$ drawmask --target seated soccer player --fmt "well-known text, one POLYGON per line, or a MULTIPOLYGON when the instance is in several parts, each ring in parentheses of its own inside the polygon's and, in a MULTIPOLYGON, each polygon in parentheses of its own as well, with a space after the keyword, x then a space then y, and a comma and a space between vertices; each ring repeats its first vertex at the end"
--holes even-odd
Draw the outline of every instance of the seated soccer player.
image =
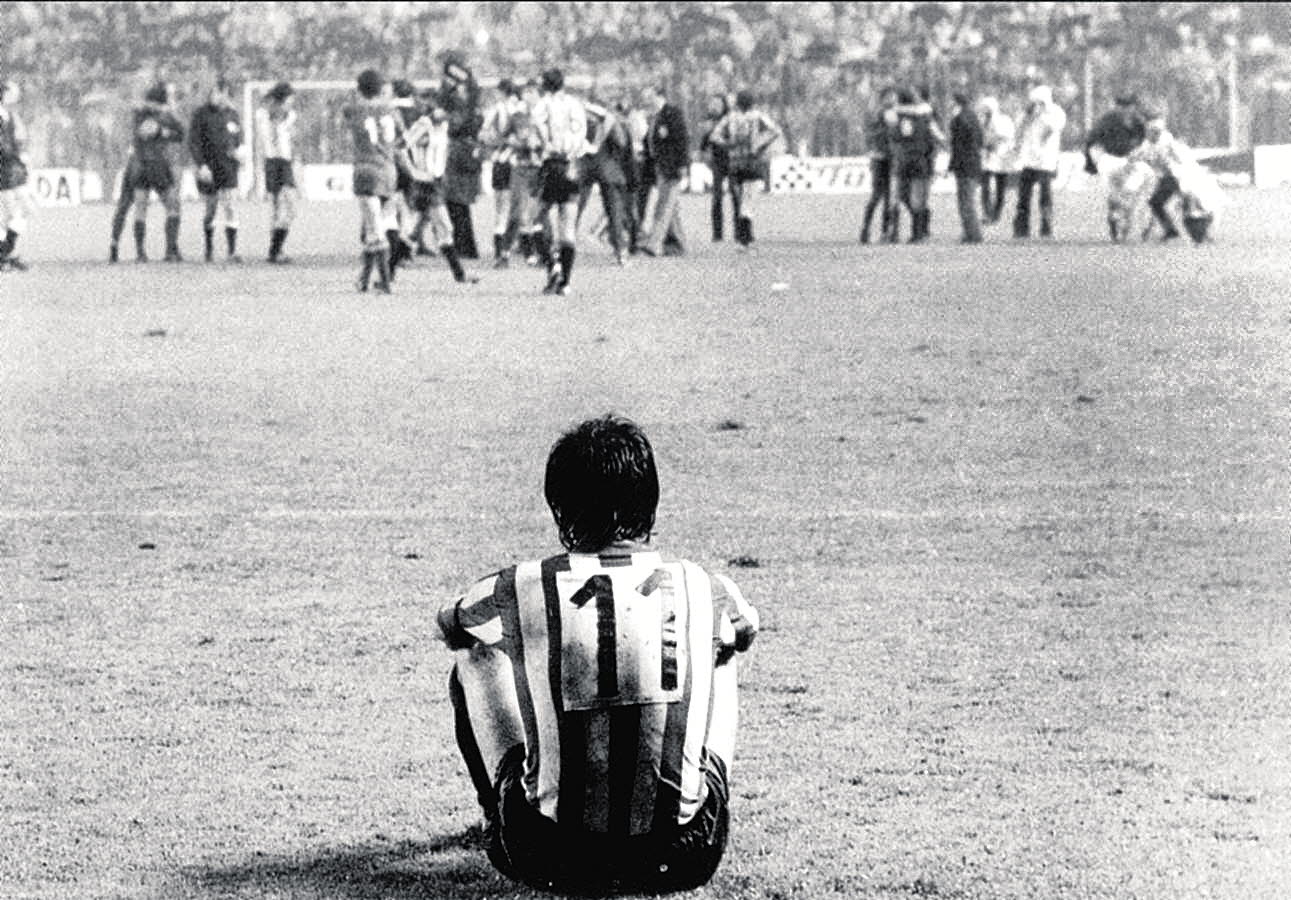
POLYGON ((652 448, 642 431, 629 420, 609 416, 584 422, 558 439, 547 460, 545 494, 566 553, 517 564, 485 577, 437 615, 440 632, 457 659, 449 682, 458 740, 487 822, 490 861, 503 873, 540 889, 585 892, 682 890, 708 882, 721 860, 728 834, 729 780, 737 721, 736 652, 746 650, 757 632, 758 616, 730 579, 654 549, 650 544, 659 492, 652 448))

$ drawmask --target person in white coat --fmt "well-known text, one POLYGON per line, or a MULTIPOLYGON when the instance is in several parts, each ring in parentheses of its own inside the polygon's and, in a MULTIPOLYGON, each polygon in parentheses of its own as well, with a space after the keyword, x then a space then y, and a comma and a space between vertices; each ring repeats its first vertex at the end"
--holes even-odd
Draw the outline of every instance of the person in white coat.
POLYGON ((998 223, 1003 210, 1005 193, 1009 177, 1015 170, 1015 127, 1012 117, 1000 108, 997 98, 989 96, 979 101, 979 117, 983 130, 984 144, 981 183, 981 205, 985 221, 991 224, 998 223))
POLYGON ((1061 135, 1066 124, 1066 113, 1053 101, 1051 89, 1046 85, 1037 85, 1029 92, 1027 109, 1019 129, 1018 142, 1018 162, 1020 167, 1017 209, 1013 224, 1014 238, 1030 237, 1030 213, 1031 197, 1035 188, 1039 186, 1040 236, 1052 237, 1053 204, 1052 183, 1059 167, 1061 135))

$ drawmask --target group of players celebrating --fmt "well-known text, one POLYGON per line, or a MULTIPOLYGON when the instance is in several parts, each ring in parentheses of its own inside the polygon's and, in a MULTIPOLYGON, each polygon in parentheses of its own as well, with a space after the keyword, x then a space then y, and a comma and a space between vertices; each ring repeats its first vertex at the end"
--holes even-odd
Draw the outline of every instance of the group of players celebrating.
MULTIPOLYGON (((690 141, 685 116, 657 85, 643 89, 639 104, 599 102, 567 92, 561 70, 549 69, 536 81, 499 81, 493 105, 481 110, 478 86, 468 68, 449 60, 439 90, 420 92, 407 80, 388 81, 375 69, 362 72, 344 116, 353 144, 353 190, 360 208, 361 262, 358 289, 389 292, 398 270, 417 255, 440 255, 460 284, 479 281, 463 268, 462 232, 470 233, 469 205, 450 201, 445 180, 462 148, 478 173, 482 157, 491 160, 494 266, 506 267, 514 254, 545 272, 544 294, 570 293, 579 223, 594 188, 600 194, 604 222, 599 228, 621 265, 628 254, 673 255, 686 252, 678 198, 690 173, 690 141)), ((886 89, 868 126, 873 191, 863 214, 860 241, 868 244, 875 215, 880 209, 879 240, 897 241, 901 207, 909 211, 911 243, 930 238, 929 197, 937 153, 948 148, 965 244, 982 241, 981 226, 1001 219, 1007 185, 1017 183, 1013 236, 1030 236, 1032 194, 1038 194, 1039 233, 1053 235, 1053 191, 1066 117, 1046 85, 1036 84, 1016 125, 997 100, 956 94, 946 135, 927 91, 886 89)), ((226 259, 238 263, 237 186, 248 147, 229 83, 218 77, 185 128, 176 112, 174 86, 164 82, 151 86, 132 115, 132 144, 112 221, 109 262, 121 260, 120 242, 132 210, 136 258, 147 262, 147 212, 154 193, 165 210, 165 261, 180 261, 180 157, 186 144, 203 202, 204 259, 215 260, 217 231, 223 230, 226 259)), ((1153 216, 1143 236, 1159 225, 1163 241, 1180 235, 1167 205, 1179 198, 1185 232, 1197 242, 1206 241, 1222 196, 1215 181, 1167 129, 1164 115, 1126 94, 1090 131, 1085 142, 1086 172, 1101 175, 1108 193, 1107 225, 1113 242, 1126 241, 1135 209, 1144 199, 1153 216)), ((712 174, 713 240, 722 240, 724 196, 732 198, 735 239, 744 249, 754 243, 748 184, 769 180, 769 150, 783 133, 743 91, 731 103, 725 95, 710 97, 700 148, 712 174)), ((267 261, 280 264, 298 203, 292 158, 297 116, 292 85, 282 81, 269 90, 255 114, 258 157, 264 161, 263 186, 273 205, 267 261)), ((31 216, 24 129, 16 111, 18 85, 0 81, 0 271, 26 268, 13 251, 31 216)))
MULTIPOLYGON (((550 68, 536 81, 501 80, 496 101, 472 129, 473 106, 452 99, 473 97, 473 78, 461 65, 449 61, 439 93, 417 96, 407 81, 386 82, 378 72, 369 69, 358 77, 358 98, 345 112, 354 142, 354 190, 361 211, 363 252, 358 289, 388 292, 399 267, 421 250, 427 222, 457 282, 477 281, 463 271, 453 238, 443 185, 454 134, 466 130, 491 162, 491 185, 494 196, 494 266, 507 267, 514 253, 545 271, 544 294, 569 295, 575 262, 578 226, 594 188, 600 194, 604 217, 604 235, 620 265, 630 253, 654 256, 685 253, 685 237, 679 213, 679 196, 689 173, 689 139, 684 115, 657 85, 643 90, 641 109, 580 98, 566 90, 563 72, 550 68)), ((706 145, 729 162, 727 173, 737 205, 736 238, 745 248, 753 242, 752 221, 739 207, 744 182, 765 178, 767 152, 781 132, 754 107, 752 96, 744 92, 706 135, 706 145)))

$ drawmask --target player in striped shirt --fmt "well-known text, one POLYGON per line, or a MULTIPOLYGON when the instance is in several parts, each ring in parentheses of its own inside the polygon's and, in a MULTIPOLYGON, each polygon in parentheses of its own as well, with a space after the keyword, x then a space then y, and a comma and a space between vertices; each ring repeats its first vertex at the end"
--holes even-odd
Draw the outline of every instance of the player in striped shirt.
POLYGON ((545 226, 545 233, 539 236, 539 254, 549 273, 544 293, 567 295, 574 263, 577 221, 579 161, 587 149, 587 116, 583 102, 565 92, 563 73, 558 69, 551 69, 543 73, 541 82, 543 95, 533 109, 531 117, 540 139, 542 151, 539 221, 545 226), (551 251, 559 243, 558 258, 551 251))
POLYGON ((296 212, 297 189, 293 171, 293 146, 297 115, 293 102, 294 91, 287 81, 278 82, 268 93, 262 105, 256 112, 256 132, 260 139, 260 152, 264 161, 265 189, 272 202, 272 224, 268 257, 269 263, 285 263, 289 261, 281 253, 296 212))
POLYGON ((544 490, 566 553, 509 567, 483 579, 437 615, 440 633, 457 658, 450 681, 458 741, 489 825, 489 859, 503 873, 543 889, 590 892, 626 889, 647 892, 687 889, 708 882, 720 861, 728 833, 729 775, 737 725, 736 652, 747 650, 757 631, 758 616, 731 580, 650 546, 659 491, 652 449, 641 429, 625 419, 609 416, 586 421, 557 440, 548 458, 544 490))
MULTIPOLYGON (((412 122, 403 135, 403 167, 411 181, 409 206, 420 216, 424 216, 440 249, 440 253, 448 264, 456 281, 460 283, 476 283, 479 279, 465 273, 453 241, 452 225, 446 203, 444 180, 449 150, 449 125, 446 110, 434 105, 412 122)), ((410 235, 405 239, 410 246, 415 246, 418 240, 410 235)))

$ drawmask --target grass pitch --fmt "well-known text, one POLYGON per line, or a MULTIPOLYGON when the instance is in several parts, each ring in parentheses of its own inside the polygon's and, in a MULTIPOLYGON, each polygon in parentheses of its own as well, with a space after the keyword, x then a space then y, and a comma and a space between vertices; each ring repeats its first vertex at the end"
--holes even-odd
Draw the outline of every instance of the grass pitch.
MULTIPOLYGON (((860 197, 756 198, 760 247, 750 256, 707 242, 703 201, 686 200, 693 255, 612 268, 602 247, 584 244, 571 299, 540 297, 541 276, 521 267, 460 288, 434 259, 401 276, 393 298, 353 293, 353 210, 308 204, 288 244, 294 267, 105 264, 108 209, 43 211, 21 249, 32 271, 0 275, 0 897, 368 898, 536 896, 493 873, 479 845, 478 811, 453 742, 444 684, 450 660, 434 639, 432 612, 485 571, 556 546, 540 490, 546 450, 563 427, 611 409, 641 421, 657 448, 663 488, 657 543, 733 575, 763 615, 764 630, 742 667, 742 730, 733 776, 733 843, 715 880, 694 898, 1285 898, 1291 890, 1291 553, 1291 257, 1285 245, 1286 194, 1240 191, 1212 246, 1107 245, 1095 197, 1059 195, 1058 241, 957 246, 953 209, 939 197, 931 246, 859 248, 854 241, 860 197)), ((261 256, 267 217, 259 205, 244 212, 243 255, 261 256)), ((184 251, 198 256, 197 209, 187 208, 184 251)))

